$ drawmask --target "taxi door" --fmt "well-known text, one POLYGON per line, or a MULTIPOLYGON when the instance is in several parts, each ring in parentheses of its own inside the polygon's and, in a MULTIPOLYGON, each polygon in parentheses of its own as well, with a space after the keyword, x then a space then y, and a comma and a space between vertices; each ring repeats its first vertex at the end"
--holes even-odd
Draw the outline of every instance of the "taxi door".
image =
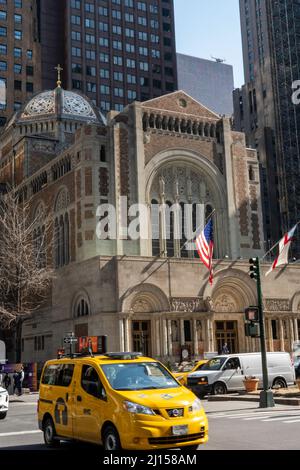
POLYGON ((52 415, 57 435, 69 438, 73 438, 73 402, 74 380, 75 363, 71 364, 61 364, 57 366, 58 368, 56 378, 55 385, 48 385, 49 389, 48 393, 52 400, 53 411, 52 415))
POLYGON ((101 437, 101 429, 105 412, 105 408, 107 405, 107 399, 105 390, 101 382, 99 375, 94 366, 87 364, 81 364, 81 369, 76 388, 74 413, 75 417, 74 428, 74 435, 75 439, 83 440, 89 442, 100 443, 101 437))

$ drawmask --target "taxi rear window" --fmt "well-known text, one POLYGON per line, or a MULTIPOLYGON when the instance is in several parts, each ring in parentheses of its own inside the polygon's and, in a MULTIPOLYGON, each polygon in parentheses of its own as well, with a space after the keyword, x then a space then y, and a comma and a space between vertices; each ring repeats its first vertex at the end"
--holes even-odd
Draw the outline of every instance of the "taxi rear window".
POLYGON ((74 364, 52 364, 47 366, 44 372, 42 380, 42 384, 49 385, 54 385, 58 386, 67 387, 71 384, 73 376, 74 368, 74 364))

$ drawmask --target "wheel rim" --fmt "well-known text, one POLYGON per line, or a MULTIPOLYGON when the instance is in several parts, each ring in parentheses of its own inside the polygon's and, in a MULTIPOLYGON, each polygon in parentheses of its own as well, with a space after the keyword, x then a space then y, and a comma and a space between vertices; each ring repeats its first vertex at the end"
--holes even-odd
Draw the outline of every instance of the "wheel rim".
POLYGON ((45 439, 47 443, 51 443, 53 440, 53 429, 51 424, 50 423, 46 426, 45 431, 45 439))
POLYGON ((107 435, 106 440, 106 450, 116 450, 118 446, 117 444, 117 440, 116 436, 112 433, 111 433, 107 435))
POLYGON ((220 395, 218 394, 223 394, 225 393, 224 386, 220 384, 220 385, 215 386, 215 394, 220 395))
POLYGON ((281 379, 277 380, 276 380, 274 384, 274 386, 281 388, 285 388, 285 382, 284 384, 283 380, 279 380, 281 379))

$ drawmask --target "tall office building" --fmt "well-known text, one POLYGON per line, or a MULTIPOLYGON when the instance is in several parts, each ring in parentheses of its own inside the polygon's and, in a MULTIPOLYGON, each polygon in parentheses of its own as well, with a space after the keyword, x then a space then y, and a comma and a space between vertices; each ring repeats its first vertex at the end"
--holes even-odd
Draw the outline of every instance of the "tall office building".
POLYGON ((230 116, 233 114, 233 101, 232 94, 234 86, 233 66, 224 63, 220 58, 213 61, 177 53, 177 62, 178 88, 184 91, 211 110, 218 114, 230 116))
POLYGON ((4 125, 14 111, 18 110, 27 99, 34 93, 41 90, 41 71, 40 48, 38 38, 37 5, 35 1, 29 0, 1 0, 0 3, 0 127, 4 125))
POLYGON ((60 63, 63 69, 63 86, 70 90, 76 90, 86 95, 105 112, 111 109, 121 111, 126 104, 136 100, 143 101, 174 91, 177 87, 174 14, 173 0, 59 0, 0 0, 0 80, 1 114, 2 124, 28 98, 28 94, 53 88, 57 78, 56 66, 60 63), (4 91, 6 85, 6 97, 4 91))
MULTIPOLYGON (((262 166, 262 171, 265 229, 265 235, 270 244, 278 240, 281 234, 289 229, 300 220, 300 107, 292 102, 293 84, 300 76, 300 47, 299 24, 300 6, 298 0, 240 0, 241 25, 243 42, 244 64, 246 85, 240 90, 234 92, 235 124, 237 130, 243 130, 247 136, 248 144, 257 148, 262 166)), ((294 254, 300 257, 300 236, 298 236, 294 254)))
POLYGON ((104 111, 111 109, 122 110, 127 103, 136 100, 143 101, 174 91, 177 87, 174 14, 173 0, 71 0, 66 2, 65 19, 65 69, 66 85, 68 89, 79 90, 88 96, 104 111))

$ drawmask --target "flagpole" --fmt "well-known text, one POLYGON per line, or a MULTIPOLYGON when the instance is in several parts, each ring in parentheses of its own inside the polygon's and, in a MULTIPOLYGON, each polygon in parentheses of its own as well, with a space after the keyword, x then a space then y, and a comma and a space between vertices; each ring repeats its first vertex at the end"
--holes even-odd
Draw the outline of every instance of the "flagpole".
MULTIPOLYGON (((184 243, 180 248, 180 254, 182 250, 188 243, 189 243, 193 242, 197 235, 194 236, 194 237, 184 243)), ((216 211, 216 209, 214 209, 208 217, 206 217, 205 221, 204 226, 206 225, 208 220, 212 218, 216 211)), ((196 235, 200 228, 201 230, 201 226, 199 225, 195 231, 194 233, 196 233, 196 235)))
MULTIPOLYGON (((281 239, 266 253, 265 254, 261 259, 261 261, 263 261, 267 255, 273 251, 279 244, 281 240, 281 239)), ((298 221, 298 223, 294 226, 297 227, 300 223, 300 221, 298 221)))

